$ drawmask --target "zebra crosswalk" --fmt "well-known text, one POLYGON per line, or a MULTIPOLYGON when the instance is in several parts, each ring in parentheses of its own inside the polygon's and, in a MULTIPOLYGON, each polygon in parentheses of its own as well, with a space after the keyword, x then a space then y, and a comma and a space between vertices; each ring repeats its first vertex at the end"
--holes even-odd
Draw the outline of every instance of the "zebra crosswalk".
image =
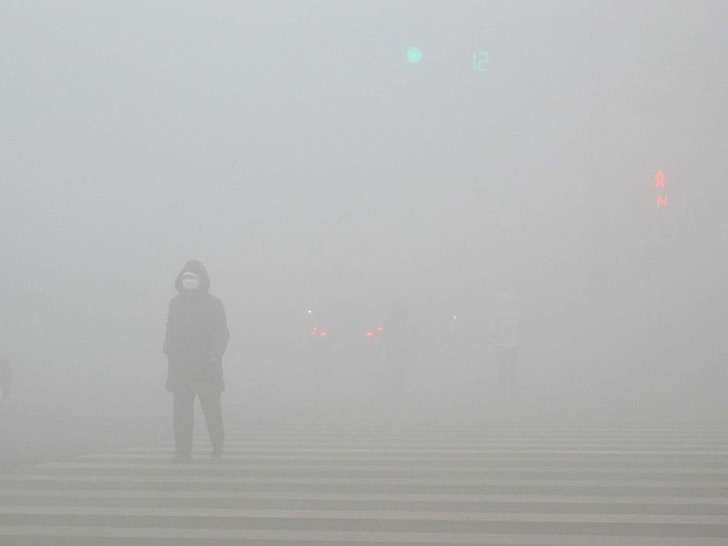
POLYGON ((197 436, 193 464, 170 464, 171 445, 141 446, 110 453, 94 453, 0 474, 0 545, 135 545, 376 545, 671 546, 715 546, 728 544, 728 431, 718 427, 602 427, 596 428, 483 426, 470 428, 413 427, 399 430, 363 427, 356 430, 287 426, 274 429, 246 426, 229 432, 225 458, 219 463, 208 462, 205 438, 197 436))

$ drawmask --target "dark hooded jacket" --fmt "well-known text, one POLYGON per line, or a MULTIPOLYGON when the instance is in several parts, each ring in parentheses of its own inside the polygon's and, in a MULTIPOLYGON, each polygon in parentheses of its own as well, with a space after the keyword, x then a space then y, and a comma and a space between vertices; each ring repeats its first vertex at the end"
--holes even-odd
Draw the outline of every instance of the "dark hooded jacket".
POLYGON ((228 342, 229 334, 224 308, 220 300, 209 293, 210 281, 207 271, 203 264, 196 260, 190 260, 176 278, 175 284, 178 294, 171 299, 169 306, 164 347, 164 352, 168 357, 168 375, 166 387, 170 392, 222 392, 224 388, 222 361, 228 342), (200 287, 196 290, 185 290, 182 285, 182 277, 185 272, 195 273, 200 278, 200 287))

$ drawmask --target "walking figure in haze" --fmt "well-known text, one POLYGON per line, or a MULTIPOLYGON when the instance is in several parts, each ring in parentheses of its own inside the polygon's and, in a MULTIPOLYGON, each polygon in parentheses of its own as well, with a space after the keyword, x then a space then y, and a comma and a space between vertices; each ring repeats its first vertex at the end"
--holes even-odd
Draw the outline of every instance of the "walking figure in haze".
POLYGON ((408 379, 411 375, 416 361, 416 330, 410 319, 409 309, 403 301, 396 301, 392 306, 388 317, 384 324, 383 337, 384 364, 386 368, 384 378, 384 383, 380 387, 382 393, 388 398, 387 402, 398 406, 402 403, 406 393, 408 384, 408 379))
POLYGON ((174 433, 176 449, 175 462, 190 462, 193 442, 194 398, 198 396, 204 414, 211 443, 213 460, 219 460, 223 453, 224 429, 221 406, 221 397, 224 387, 222 359, 228 343, 229 334, 225 312, 221 300, 209 293, 210 281, 206 268, 198 260, 189 260, 176 278, 175 287, 178 292, 169 303, 164 349, 168 359, 168 375, 166 387, 173 395, 174 433))
POLYGON ((519 352, 519 310, 515 299, 510 292, 504 292, 499 295, 494 327, 494 337, 495 353, 498 369, 499 382, 505 396, 510 397, 514 393, 519 352))

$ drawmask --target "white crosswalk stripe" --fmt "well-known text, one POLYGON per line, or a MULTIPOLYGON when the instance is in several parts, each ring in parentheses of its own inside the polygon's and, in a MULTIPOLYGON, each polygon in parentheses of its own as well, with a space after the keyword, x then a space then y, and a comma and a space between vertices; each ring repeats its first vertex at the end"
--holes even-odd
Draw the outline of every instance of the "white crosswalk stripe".
POLYGON ((448 545, 453 544, 555 546, 714 546, 728 544, 728 431, 717 427, 593 428, 589 429, 484 427, 480 429, 378 431, 375 427, 344 431, 285 427, 272 431, 246 427, 229 432, 225 460, 217 464, 207 461, 205 436, 197 435, 194 464, 172 465, 171 446, 141 446, 111 453, 95 453, 0 474, 0 545, 205 545, 209 544, 278 545, 448 545))

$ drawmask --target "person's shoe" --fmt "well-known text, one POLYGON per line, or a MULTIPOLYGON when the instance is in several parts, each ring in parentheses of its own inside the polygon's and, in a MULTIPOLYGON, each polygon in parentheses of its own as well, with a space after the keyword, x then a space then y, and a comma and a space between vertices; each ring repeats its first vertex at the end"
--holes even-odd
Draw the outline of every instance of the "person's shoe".
POLYGON ((192 458, 190 454, 176 454, 174 457, 172 462, 176 464, 188 464, 192 462, 192 458))

